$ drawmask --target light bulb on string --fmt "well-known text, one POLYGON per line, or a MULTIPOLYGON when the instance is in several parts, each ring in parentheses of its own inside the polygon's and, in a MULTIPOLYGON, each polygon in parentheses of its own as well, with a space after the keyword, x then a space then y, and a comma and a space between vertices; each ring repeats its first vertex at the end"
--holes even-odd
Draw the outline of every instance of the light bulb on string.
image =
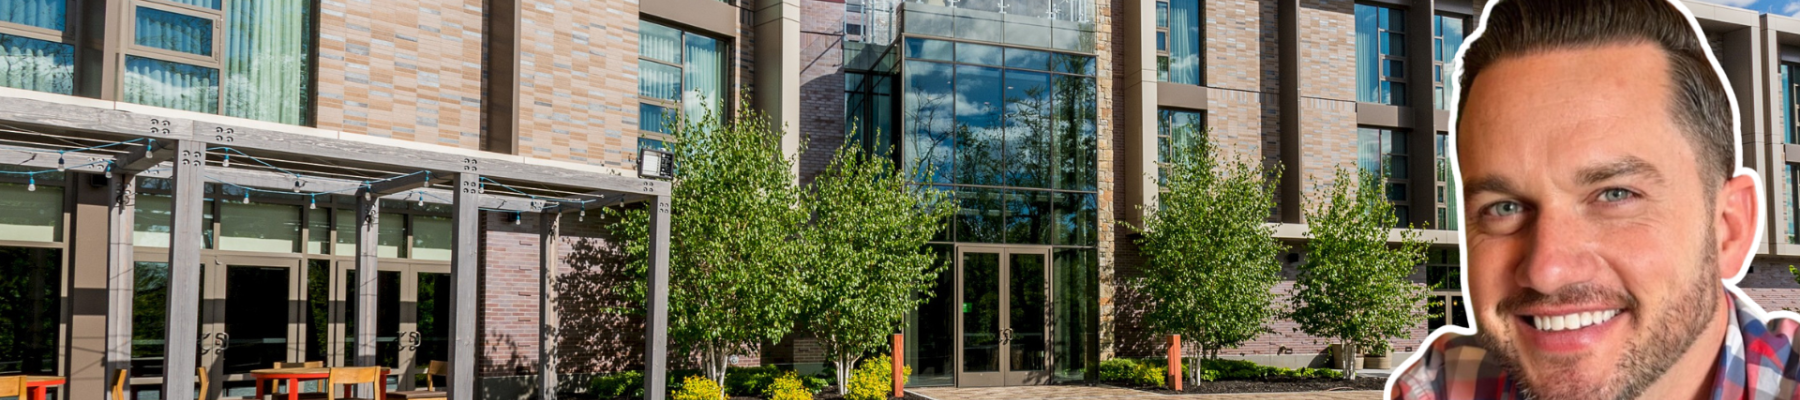
POLYGON ((520 212, 515 212, 513 222, 514 225, 520 225, 522 222, 522 213, 520 212))
POLYGON ((225 154, 223 158, 222 167, 225 168, 229 168, 230 166, 230 161, 231 157, 230 154, 225 154))
POLYGON ((424 198, 424 194, 420 191, 418 196, 417 203, 418 207, 424 207, 425 205, 424 198))
POLYGON ((585 200, 581 204, 581 209, 578 215, 578 222, 585 222, 585 200))
POLYGON ((59 153, 59 157, 57 167, 58 172, 66 172, 65 157, 59 153))
POLYGON ((243 203, 248 204, 250 199, 250 189, 245 187, 240 187, 244 193, 243 199, 243 203))
POLYGON ((36 188, 35 183, 35 175, 29 175, 28 191, 35 192, 36 188))
POLYGON ((316 210, 316 195, 314 196, 309 196, 309 210, 316 210))
POLYGON ((114 164, 112 161, 108 161, 108 163, 104 171, 104 175, 106 179, 112 179, 114 173, 112 172, 114 164))

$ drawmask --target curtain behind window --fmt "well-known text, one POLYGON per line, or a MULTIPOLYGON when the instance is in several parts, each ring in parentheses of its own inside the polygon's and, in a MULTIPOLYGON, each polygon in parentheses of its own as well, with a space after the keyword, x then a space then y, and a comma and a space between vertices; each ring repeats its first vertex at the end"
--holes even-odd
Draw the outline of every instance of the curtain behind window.
POLYGON ((1201 41, 1200 25, 1200 4, 1198 0, 1171 0, 1169 14, 1169 46, 1170 60, 1168 81, 1174 83, 1201 85, 1200 45, 1201 41))
POLYGON ((0 34, 0 86, 63 94, 72 94, 73 47, 67 44, 46 41, 10 35, 0 34))
POLYGON ((8 22, 60 31, 65 27, 66 4, 65 0, 8 0, 0 3, 0 21, 8 22))
POLYGON ((225 115, 290 124, 307 124, 309 97, 310 22, 311 2, 307 0, 231 0, 227 19, 225 63, 225 115))
POLYGON ((724 90, 725 46, 718 40, 689 33, 686 38, 687 57, 683 66, 686 84, 683 100, 683 111, 691 118, 699 118, 706 112, 722 117, 723 104, 727 102, 720 97, 724 90))
POLYGON ((213 113, 218 112, 218 71, 214 69, 127 55, 124 97, 126 102, 198 112, 213 113))
POLYGON ((1379 31, 1377 21, 1379 8, 1359 4, 1354 6, 1356 23, 1356 53, 1357 101, 1362 102, 1381 102, 1378 77, 1379 70, 1378 41, 1379 31))

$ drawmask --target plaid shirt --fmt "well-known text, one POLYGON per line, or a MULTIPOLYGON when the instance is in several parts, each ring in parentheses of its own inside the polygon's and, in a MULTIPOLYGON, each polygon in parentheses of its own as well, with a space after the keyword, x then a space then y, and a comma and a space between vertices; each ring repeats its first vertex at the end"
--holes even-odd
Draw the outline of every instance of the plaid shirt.
MULTIPOLYGON (((1797 327, 1793 320, 1784 319, 1774 320, 1770 330, 1758 316, 1763 313, 1754 303, 1739 300, 1728 291, 1727 300, 1736 311, 1729 314, 1730 323, 1713 380, 1712 399, 1800 399, 1796 394, 1796 382, 1800 380, 1800 363, 1791 366, 1789 360, 1800 361, 1790 340, 1797 327)), ((1391 399, 1418 400, 1482 399, 1525 399, 1516 383, 1495 357, 1490 357, 1473 336, 1446 333, 1431 344, 1424 355, 1390 380, 1386 396, 1391 399)))

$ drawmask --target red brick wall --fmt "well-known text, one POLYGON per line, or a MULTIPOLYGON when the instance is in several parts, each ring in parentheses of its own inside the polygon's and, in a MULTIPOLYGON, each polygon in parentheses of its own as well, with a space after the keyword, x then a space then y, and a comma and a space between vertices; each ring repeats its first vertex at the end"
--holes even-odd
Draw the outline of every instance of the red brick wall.
POLYGON ((827 167, 834 152, 845 142, 845 90, 842 49, 844 34, 845 5, 841 2, 823 1, 803 1, 802 5, 800 58, 803 67, 800 73, 801 133, 803 138, 809 141, 807 151, 798 159, 801 183, 810 183, 816 175, 827 167))

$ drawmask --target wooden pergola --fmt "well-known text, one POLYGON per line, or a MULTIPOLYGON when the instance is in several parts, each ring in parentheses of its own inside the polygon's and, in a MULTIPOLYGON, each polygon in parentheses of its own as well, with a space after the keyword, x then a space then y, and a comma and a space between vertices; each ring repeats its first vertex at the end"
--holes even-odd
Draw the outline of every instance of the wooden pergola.
POLYGON ((0 151, 0 164, 42 168, 67 168, 82 172, 109 174, 107 293, 105 356, 108 382, 129 367, 132 334, 134 189, 137 177, 169 178, 172 192, 169 294, 162 399, 194 398, 194 376, 174 371, 194 371, 196 358, 173 355, 197 354, 204 189, 209 180, 248 188, 354 194, 356 201, 355 344, 353 366, 374 366, 376 361, 379 201, 427 192, 419 201, 452 205, 454 212, 452 241, 449 396, 456 400, 475 400, 477 316, 479 212, 483 210, 540 214, 540 255, 539 398, 554 399, 557 382, 555 287, 560 214, 587 209, 589 203, 614 204, 649 202, 651 219, 645 346, 645 392, 650 399, 663 399, 667 366, 667 300, 671 186, 668 182, 606 173, 529 158, 463 150, 422 150, 403 142, 345 133, 262 123, 114 102, 25 93, 0 103, 0 124, 67 138, 132 142, 125 152, 71 152, 52 157, 0 151), (245 155, 273 160, 303 160, 388 174, 363 180, 286 174, 254 169, 208 166, 208 148, 224 145, 245 155), (572 195, 540 196, 486 189, 487 183, 548 188, 572 195))

